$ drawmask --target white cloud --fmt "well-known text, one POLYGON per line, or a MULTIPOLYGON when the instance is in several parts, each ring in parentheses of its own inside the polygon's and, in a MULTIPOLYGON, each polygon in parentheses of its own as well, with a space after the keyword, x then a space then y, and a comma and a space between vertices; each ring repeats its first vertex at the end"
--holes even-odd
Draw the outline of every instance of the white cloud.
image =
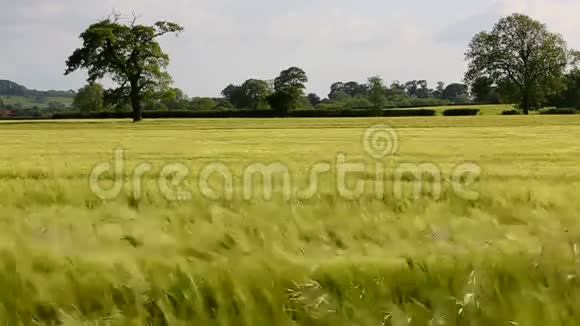
POLYGON ((251 77, 268 79, 275 77, 280 70, 292 65, 302 66, 310 76, 309 90, 325 95, 331 83, 338 80, 364 81, 368 76, 380 74, 387 80, 427 79, 433 82, 440 80, 451 82, 460 80, 465 69, 463 54, 472 35, 480 30, 489 29, 499 17, 515 11, 527 13, 547 23, 551 29, 563 34, 572 46, 580 48, 579 21, 576 16, 580 9, 580 0, 499 0, 491 3, 487 0, 441 0, 437 2, 425 0, 297 0, 290 1, 252 0, 102 0, 0 0, 0 40, 2 47, 0 74, 34 88, 79 88, 82 84, 83 74, 66 77, 62 74, 66 57, 79 45, 78 34, 89 24, 107 15, 114 9, 127 13, 136 12, 145 24, 158 20, 170 20, 182 24, 186 29, 179 39, 167 37, 160 41, 173 60, 169 71, 175 76, 176 85, 191 95, 216 95, 229 83, 242 81, 251 77))
POLYGON ((580 26, 580 19, 578 19, 578 13, 580 13, 580 1, 574 0, 503 0, 498 2, 496 13, 502 15, 508 15, 516 12, 526 14, 547 24, 550 29, 556 32, 563 34, 567 41, 573 46, 580 47, 580 36, 578 33, 580 26))

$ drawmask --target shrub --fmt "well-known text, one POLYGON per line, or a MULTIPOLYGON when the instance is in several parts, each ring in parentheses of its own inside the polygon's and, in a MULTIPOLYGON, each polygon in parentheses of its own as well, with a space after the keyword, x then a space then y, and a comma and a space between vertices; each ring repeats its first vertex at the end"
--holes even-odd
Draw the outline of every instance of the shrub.
POLYGON ((505 110, 501 112, 501 115, 521 115, 521 112, 519 110, 513 109, 509 109, 511 110, 505 110))
POLYGON ((576 109, 572 108, 551 108, 549 109, 548 109, 540 111, 540 114, 551 115, 558 115, 571 114, 575 114, 577 113, 576 109))
POLYGON ((449 109, 444 111, 443 114, 445 116, 474 116, 479 114, 480 110, 478 109, 464 108, 459 108, 455 109, 449 109))

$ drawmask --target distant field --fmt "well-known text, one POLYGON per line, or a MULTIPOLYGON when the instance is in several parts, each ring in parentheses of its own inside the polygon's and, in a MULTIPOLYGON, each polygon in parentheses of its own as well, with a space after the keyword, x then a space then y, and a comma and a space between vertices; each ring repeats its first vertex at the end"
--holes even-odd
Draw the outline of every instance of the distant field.
MULTIPOLYGON (((61 324, 122 325, 468 325, 580 325, 580 292, 578 244, 580 240, 580 200, 580 116, 502 116, 445 118, 269 119, 162 120, 134 124, 120 120, 0 122, 0 323, 7 325, 61 324), (243 199, 244 171, 255 162, 289 167, 293 192, 310 184, 313 166, 326 162, 332 171, 322 176, 313 197, 284 197, 281 180, 275 178, 272 200, 264 199, 260 188, 253 188, 251 199, 243 199), (89 174, 98 164, 111 161, 116 148, 124 149, 123 188, 119 196, 104 201, 90 190, 89 174), (233 174, 233 198, 211 199, 200 191, 203 167, 219 163, 233 174), (386 123, 395 129, 399 155, 379 159, 372 157, 364 136, 370 126, 386 123), (395 195, 396 170, 404 164, 434 163, 443 174, 441 196, 435 199, 429 191, 438 180, 405 175, 401 196, 395 195), (187 167, 184 183, 169 184, 170 190, 190 192, 192 199, 180 202, 168 201, 157 176, 162 168, 180 162, 187 167), (481 168, 481 174, 469 188, 479 193, 479 198, 465 199, 452 188, 452 170, 467 161, 481 168), (366 163, 365 170, 350 174, 345 180, 352 191, 359 180, 365 182, 361 196, 347 200, 337 187, 338 163, 341 157, 352 163, 366 163), (134 167, 148 163, 140 194, 134 194, 134 167), (381 164, 385 172, 384 194, 377 196, 377 174, 381 164), (426 182, 428 188, 416 198, 412 187, 417 180, 426 182)), ((227 193, 219 177, 208 180, 219 195, 227 193)), ((108 189, 115 175, 107 172, 101 186, 108 189)))
POLYGON ((16 105, 20 104, 24 108, 31 108, 35 106, 41 108, 47 108, 50 102, 54 102, 61 103, 67 106, 72 105, 73 101, 73 97, 46 97, 36 98, 20 96, 8 96, 0 95, 0 100, 1 98, 5 105, 16 105))
POLYGON ((474 109, 478 109, 481 111, 481 115, 489 116, 494 115, 500 115, 503 111, 512 109, 515 107, 510 104, 502 104, 498 105, 487 105, 465 106, 446 106, 438 107, 424 108, 427 109, 435 109, 440 116, 445 110, 452 109, 458 109, 465 108, 474 109))

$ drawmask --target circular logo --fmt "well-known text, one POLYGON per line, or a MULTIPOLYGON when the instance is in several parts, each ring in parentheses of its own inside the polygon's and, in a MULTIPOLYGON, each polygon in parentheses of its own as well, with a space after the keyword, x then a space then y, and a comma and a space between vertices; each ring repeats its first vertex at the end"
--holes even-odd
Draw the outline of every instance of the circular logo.
POLYGON ((363 146, 368 155, 378 160, 383 159, 390 156, 397 155, 399 150, 399 139, 396 130, 387 125, 381 124, 380 125, 376 125, 369 128, 365 131, 363 139, 363 146))

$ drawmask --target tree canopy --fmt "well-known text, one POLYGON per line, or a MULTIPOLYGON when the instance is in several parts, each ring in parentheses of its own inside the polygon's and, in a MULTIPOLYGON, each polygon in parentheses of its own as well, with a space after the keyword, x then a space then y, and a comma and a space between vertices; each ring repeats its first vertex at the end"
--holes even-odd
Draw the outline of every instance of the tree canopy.
POLYGON ((133 120, 139 122, 142 118, 142 109, 143 101, 147 98, 159 98, 168 88, 172 81, 170 75, 166 72, 169 62, 169 56, 163 52, 156 38, 169 33, 179 33, 184 29, 175 23, 162 21, 156 23, 152 26, 138 25, 134 19, 128 24, 121 23, 119 15, 101 21, 92 25, 80 35, 84 45, 76 51, 69 57, 65 74, 69 74, 80 69, 86 69, 88 73, 88 82, 93 83, 105 77, 109 77, 117 84, 116 88, 107 91, 106 98, 112 102, 130 102, 133 110, 133 120))
POLYGON ((368 82, 369 96, 369 100, 373 105, 377 111, 382 110, 385 104, 386 100, 385 93, 385 89, 383 80, 379 76, 369 77, 368 82))
POLYGON ((519 14, 514 14, 499 21, 493 28, 491 32, 481 32, 474 37, 466 54, 466 58, 469 62, 469 69, 466 75, 466 80, 469 84, 473 84, 480 78, 485 76, 517 102, 526 115, 532 109, 539 108, 547 96, 562 89, 562 77, 571 61, 573 53, 567 48, 567 44, 559 34, 551 33, 545 25, 527 16, 519 14))
POLYGON ((272 92, 272 90, 269 83, 263 80, 255 79, 248 79, 240 86, 230 84, 222 91, 222 95, 231 103, 236 107, 240 108, 257 109, 267 108, 267 98, 272 92))
POLYGON ((306 73, 301 69, 297 67, 292 67, 281 72, 279 76, 274 81, 274 94, 269 95, 267 99, 271 107, 281 115, 285 114, 289 111, 295 109, 299 104, 304 93, 305 85, 308 81, 306 73))
POLYGON ((441 91, 440 98, 444 100, 448 100, 455 103, 458 102, 459 97, 460 98, 465 98, 469 95, 468 86, 464 84, 457 83, 453 83, 447 86, 441 91))
POLYGON ((98 112, 104 109, 104 105, 103 101, 104 95, 104 90, 101 84, 96 83, 92 83, 87 85, 79 90, 73 101, 73 107, 81 112, 98 112))

